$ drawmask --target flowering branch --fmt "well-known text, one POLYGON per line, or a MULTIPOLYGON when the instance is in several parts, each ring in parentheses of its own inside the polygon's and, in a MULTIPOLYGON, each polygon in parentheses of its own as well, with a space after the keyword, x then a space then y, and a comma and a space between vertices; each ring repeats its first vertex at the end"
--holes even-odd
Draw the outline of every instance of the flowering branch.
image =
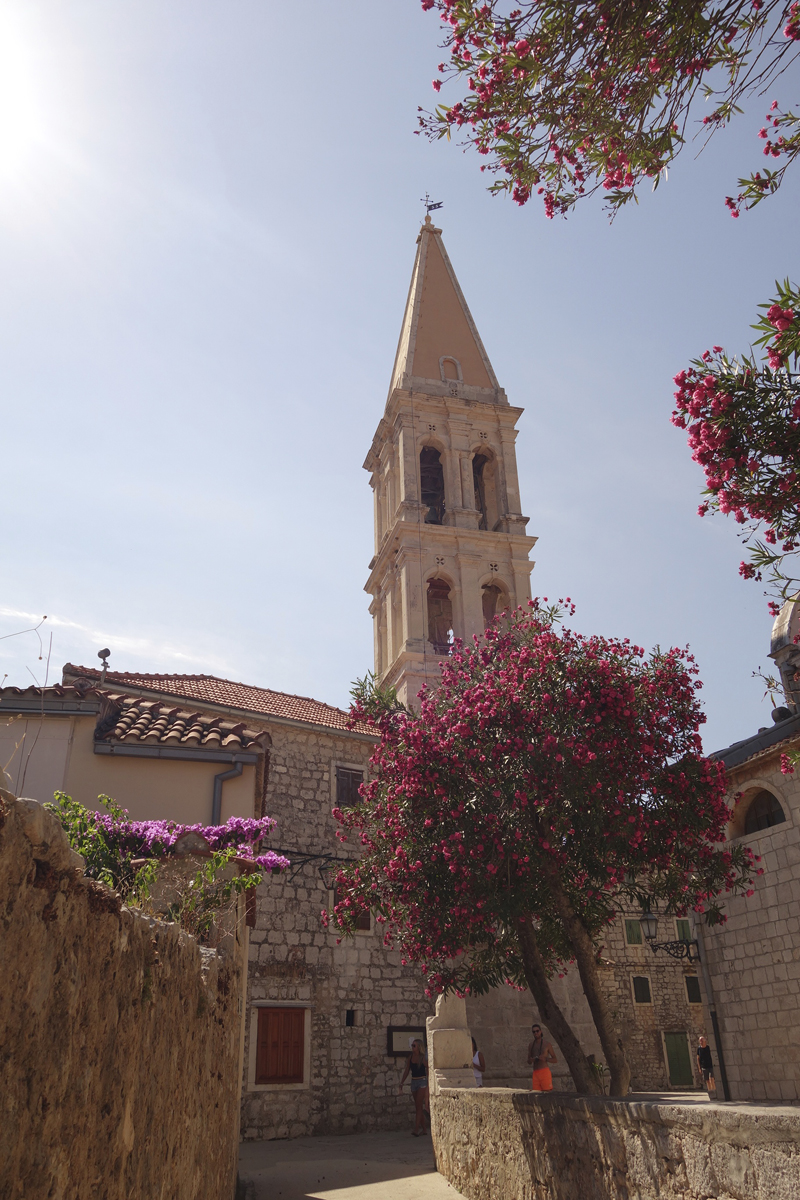
POLYGON ((754 327, 760 334, 755 344, 767 347, 767 364, 757 363, 754 357, 730 360, 721 346, 716 346, 674 377, 677 388, 672 423, 687 430, 693 458, 704 468, 707 487, 699 515, 712 511, 731 514, 743 528, 742 540, 750 549, 749 561, 740 563, 740 574, 746 579, 767 580, 774 596, 769 609, 776 617, 781 602, 798 590, 800 579, 788 572, 787 563, 800 551, 800 376, 796 373, 800 356, 800 291, 787 280, 776 286, 778 295, 760 308, 765 311, 754 327))
MULTIPOLYGON (((466 82, 464 97, 420 114, 420 131, 432 138, 450 137, 455 130, 488 161, 480 169, 496 176, 489 190, 509 192, 520 206, 538 193, 549 217, 569 211, 580 198, 603 190, 612 212, 633 199, 642 181, 651 180, 654 186, 685 144, 692 106, 700 93, 711 106, 701 125, 709 135, 730 122, 745 97, 764 91, 798 54, 800 4, 776 0, 724 0, 720 3, 686 0, 657 5, 634 2, 613 5, 606 0, 537 0, 511 9, 499 0, 422 0, 423 10, 437 10, 446 29, 443 46, 448 55, 432 85, 438 93, 444 82, 466 82)), ((754 189, 759 197, 780 185, 782 171, 754 189)), ((789 162, 794 155, 782 138, 776 145, 789 162)), ((788 114, 779 116, 782 128, 796 120, 788 114)))

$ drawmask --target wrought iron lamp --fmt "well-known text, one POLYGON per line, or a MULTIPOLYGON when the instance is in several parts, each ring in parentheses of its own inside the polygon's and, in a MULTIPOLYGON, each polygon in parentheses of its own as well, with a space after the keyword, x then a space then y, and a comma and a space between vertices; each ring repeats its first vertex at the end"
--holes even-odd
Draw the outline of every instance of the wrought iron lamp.
POLYGON ((645 940, 655 954, 662 949, 675 959, 686 959, 690 962, 699 960, 698 943, 696 939, 678 939, 670 941, 660 942, 656 941, 658 929, 658 918, 649 908, 641 914, 640 921, 645 940))

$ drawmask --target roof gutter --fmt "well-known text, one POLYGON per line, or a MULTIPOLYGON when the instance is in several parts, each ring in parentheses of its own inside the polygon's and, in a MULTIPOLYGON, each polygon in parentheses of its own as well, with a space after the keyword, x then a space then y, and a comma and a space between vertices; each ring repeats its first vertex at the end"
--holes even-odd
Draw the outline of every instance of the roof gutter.
POLYGON ((158 745, 149 745, 123 744, 104 742, 94 742, 94 753, 119 757, 138 757, 179 760, 202 761, 212 763, 227 763, 240 764, 240 769, 234 774, 241 774, 241 764, 255 764, 260 758, 259 752, 196 749, 158 745))
POLYGON ((242 762, 240 760, 235 762, 234 766, 229 770, 215 775, 213 792, 211 824, 216 826, 221 824, 221 816, 222 794, 223 783, 230 779, 241 775, 243 770, 242 762))

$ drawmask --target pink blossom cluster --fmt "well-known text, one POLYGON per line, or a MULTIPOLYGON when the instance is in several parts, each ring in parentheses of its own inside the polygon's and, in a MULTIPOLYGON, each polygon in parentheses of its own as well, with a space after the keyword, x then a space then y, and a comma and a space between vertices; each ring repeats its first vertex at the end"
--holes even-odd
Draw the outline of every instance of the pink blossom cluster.
POLYGON ((289 860, 271 850, 259 853, 260 843, 275 823, 274 818, 251 819, 232 817, 223 825, 204 826, 199 824, 185 825, 171 820, 161 821, 133 821, 102 812, 90 813, 90 820, 123 852, 133 856, 166 855, 180 838, 189 833, 198 834, 207 840, 212 850, 234 849, 237 857, 252 861, 268 872, 279 871, 289 866, 289 860))
POLYGON ((457 642, 435 694, 421 692, 419 715, 388 705, 375 712, 362 704, 353 708, 352 719, 373 724, 381 736, 372 760, 372 780, 362 788, 360 805, 334 814, 346 829, 356 830, 364 847, 361 860, 341 870, 336 883, 344 897, 332 910, 333 922, 346 931, 359 911, 371 907, 386 926, 386 944, 399 944, 405 960, 423 964, 434 991, 457 978, 462 989, 492 978, 521 982, 513 937, 517 922, 533 917, 539 924, 538 938, 554 966, 570 958, 554 924, 549 880, 556 871, 587 929, 599 933, 612 918, 633 876, 679 911, 691 908, 722 920, 718 894, 740 889, 752 865, 748 852, 719 851, 729 817, 724 768, 702 754, 696 663, 686 650, 650 654, 627 640, 585 636, 558 625, 552 611, 535 602, 493 625, 468 648, 457 642))
MULTIPOLYGON (((497 0, 421 0, 423 11, 439 10, 450 62, 439 64, 439 76, 465 78, 467 96, 420 118, 420 127, 432 137, 457 128, 490 161, 480 167, 498 175, 492 190, 506 189, 521 206, 535 193, 542 197, 547 217, 566 212, 578 198, 602 187, 614 207, 630 199, 641 180, 657 178, 685 142, 681 128, 702 78, 720 66, 732 85, 717 92, 717 107, 703 121, 713 129, 728 123, 733 96, 745 67, 778 0, 748 0, 705 12, 699 24, 672 17, 659 5, 647 10, 615 10, 613 22, 605 3, 531 5, 509 11, 497 0)), ((793 38, 796 4, 792 4, 784 36, 793 38)), ((439 94, 443 78, 436 78, 432 87, 439 94)))

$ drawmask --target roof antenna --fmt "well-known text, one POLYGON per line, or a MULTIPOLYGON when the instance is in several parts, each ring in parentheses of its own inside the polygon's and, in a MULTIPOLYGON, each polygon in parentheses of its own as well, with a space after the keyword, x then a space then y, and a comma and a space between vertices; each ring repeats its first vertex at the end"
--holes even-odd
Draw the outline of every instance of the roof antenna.
POLYGON ((108 658, 111 652, 108 648, 98 651, 98 656, 102 661, 102 669, 100 679, 100 685, 103 686, 108 668, 108 658))
POLYGON ((424 204, 426 209, 426 216, 429 216, 430 212, 440 209, 443 205, 443 202, 431 202, 429 198, 429 194, 426 192, 425 198, 419 201, 424 204))

